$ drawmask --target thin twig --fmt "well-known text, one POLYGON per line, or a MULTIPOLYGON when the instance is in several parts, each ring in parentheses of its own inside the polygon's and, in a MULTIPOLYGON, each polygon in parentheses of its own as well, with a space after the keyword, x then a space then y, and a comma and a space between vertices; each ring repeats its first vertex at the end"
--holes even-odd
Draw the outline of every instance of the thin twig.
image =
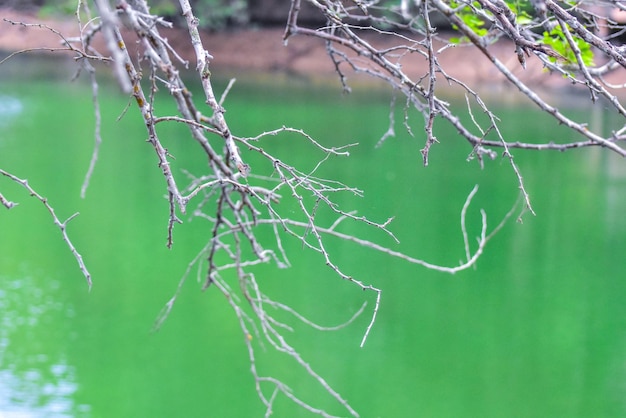
MULTIPOLYGON (((4 170, 0 169, 0 174, 10 179, 25 188, 29 193, 29 194, 37 199, 43 204, 50 214, 53 220, 54 224, 58 227, 61 232, 63 240, 69 248, 76 260, 82 273, 85 276, 89 289, 91 289, 92 283, 91 276, 83 260, 82 256, 71 241, 67 232, 67 224, 79 213, 75 213, 64 221, 62 221, 58 218, 54 209, 48 202, 47 198, 43 197, 30 186, 27 179, 22 179, 4 170)), ((15 205, 13 202, 5 202, 4 196, 1 198, 2 202, 5 207, 9 208, 15 205)))

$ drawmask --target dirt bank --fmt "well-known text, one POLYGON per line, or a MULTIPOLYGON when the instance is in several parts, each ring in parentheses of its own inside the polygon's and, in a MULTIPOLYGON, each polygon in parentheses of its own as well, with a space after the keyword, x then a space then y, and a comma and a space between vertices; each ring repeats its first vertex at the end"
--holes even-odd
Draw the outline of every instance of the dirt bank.
MULTIPOLYGON (((285 46, 282 41, 283 30, 279 28, 237 30, 218 33, 202 33, 204 45, 214 57, 212 64, 214 69, 242 69, 254 71, 287 71, 307 73, 332 72, 332 67, 326 58, 324 45, 317 40, 304 38, 295 39, 285 46)), ((22 13, 0 8, 0 50, 6 53, 20 50, 37 48, 39 53, 47 53, 52 48, 60 47, 61 36, 50 30, 51 28, 68 39, 79 35, 79 23, 73 19, 46 19, 33 14, 22 13), (26 25, 11 23, 18 22, 26 25)), ((161 33, 182 57, 193 62, 195 57, 186 28, 159 28, 161 33)), ((102 37, 96 36, 94 43, 96 48, 106 54, 106 49, 102 37)), ((130 50, 133 46, 134 34, 124 34, 130 50)))
MULTIPOLYGON (((310 77, 334 77, 334 68, 327 55, 324 43, 317 39, 300 36, 293 37, 285 47, 282 40, 283 28, 240 30, 222 33, 202 33, 205 46, 213 56, 212 71, 282 72, 310 77)), ((79 25, 75 20, 58 20, 42 19, 33 15, 20 14, 10 10, 0 10, 0 50, 13 51, 30 48, 50 48, 59 46, 59 37, 49 30, 39 26, 26 27, 9 23, 3 20, 28 23, 42 23, 69 37, 78 35, 79 25)), ((438 61, 451 77, 456 77, 475 88, 488 87, 496 92, 507 88, 505 78, 493 65, 474 48, 458 46, 438 53, 438 61)), ((560 76, 552 76, 544 71, 539 60, 530 58, 524 70, 519 63, 510 42, 502 41, 490 48, 499 59, 517 76, 525 83, 537 88, 562 89, 570 84, 560 76)), ((186 28, 174 29, 161 29, 162 33, 185 59, 194 62, 194 54, 186 28)), ((403 58, 402 69, 412 77, 418 77, 426 73, 427 63, 424 57, 415 54, 403 58)), ((612 74, 607 80, 616 84, 626 82, 626 71, 622 69, 612 74)), ((388 47, 392 45, 393 38, 372 37, 371 42, 377 46, 388 47)), ((102 51, 106 51, 100 38, 95 43, 102 51)), ((440 76, 441 84, 445 83, 444 77, 440 76)), ((126 43, 132 46, 132 37, 126 43)))

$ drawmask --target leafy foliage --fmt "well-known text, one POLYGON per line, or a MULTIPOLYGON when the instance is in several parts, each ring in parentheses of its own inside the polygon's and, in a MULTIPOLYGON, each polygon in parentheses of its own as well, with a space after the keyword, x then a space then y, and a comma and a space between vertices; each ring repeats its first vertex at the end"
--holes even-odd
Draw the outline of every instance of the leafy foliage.
POLYGON ((214 30, 223 28, 229 24, 241 25, 247 23, 249 19, 248 14, 248 6, 246 0, 196 0, 192 2, 196 11, 202 27, 214 30))
MULTIPOLYGON (((474 8, 479 7, 478 3, 474 1, 471 5, 463 4, 453 1, 449 5, 457 10, 457 16, 475 33, 479 36, 485 36, 488 32, 487 28, 485 28, 485 21, 476 13, 474 8)), ((450 41, 457 44, 468 41, 468 37, 452 37, 450 41)), ((453 24, 453 29, 458 30, 458 26, 453 24)))
POLYGON ((39 14, 44 17, 49 16, 70 15, 76 12, 76 0, 47 0, 42 6, 39 11, 39 14))
MULTIPOLYGON (((577 64, 576 54, 566 36, 561 26, 557 25, 549 32, 544 30, 543 37, 543 42, 547 45, 551 46, 565 61, 568 64, 577 64)), ((571 35, 571 38, 579 51, 580 51, 580 56, 585 66, 594 66, 594 54, 591 48, 591 45, 576 35, 571 35)), ((551 62, 556 63, 558 59, 557 57, 549 57, 551 62)), ((571 32, 569 26, 567 26, 569 32, 571 32)))

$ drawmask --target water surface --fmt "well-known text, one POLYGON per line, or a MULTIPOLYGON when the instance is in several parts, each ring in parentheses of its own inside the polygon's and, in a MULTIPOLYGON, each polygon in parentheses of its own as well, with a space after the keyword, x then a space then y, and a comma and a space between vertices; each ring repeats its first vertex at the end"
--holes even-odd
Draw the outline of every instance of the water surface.
MULTIPOLYGON (((515 152, 537 215, 524 215, 523 223, 509 222, 490 243, 476 267, 453 276, 432 271, 346 243, 330 243, 335 259, 349 274, 384 290, 379 315, 365 347, 358 348, 375 299, 332 273, 317 254, 305 251, 299 242, 284 238, 293 268, 285 270, 261 265, 255 274, 267 293, 323 325, 333 326, 349 318, 367 300, 369 309, 349 327, 335 332, 318 332, 286 318, 296 331, 287 336, 316 370, 365 417, 613 417, 626 415, 626 290, 623 255, 626 251, 626 167, 621 159, 597 149, 560 153, 515 152)), ((78 197, 93 145, 93 114, 87 85, 59 81, 10 83, 4 78, 0 86, 0 167, 26 179, 47 198, 62 219, 80 211, 68 229, 94 277, 91 293, 44 207, 15 184, 0 178, 0 192, 19 206, 0 213, 0 415, 26 417, 259 416, 265 413, 256 395, 241 331, 225 299, 213 287, 203 293, 195 280, 188 280, 173 311, 160 332, 150 332, 156 316, 173 292, 188 263, 202 247, 212 225, 198 219, 176 226, 174 249, 165 249, 168 208, 164 196, 165 186, 141 122, 132 112, 116 122, 127 102, 112 85, 102 85, 104 145, 86 199, 78 197)), ((287 125, 304 129, 328 147, 358 142, 349 159, 331 159, 321 172, 364 190, 364 198, 341 197, 343 204, 379 221, 395 216, 391 228, 400 241, 399 245, 380 233, 355 226, 346 230, 433 263, 455 265, 465 258, 459 216, 465 198, 476 183, 480 189, 467 215, 471 244, 480 231, 480 208, 485 208, 492 229, 517 200, 517 182, 506 159, 487 160, 485 170, 466 159, 471 149, 441 123, 428 169, 421 166, 422 133, 419 116, 414 116, 414 138, 403 131, 399 112, 396 137, 375 148, 388 123, 389 95, 358 90, 346 98, 337 89, 271 81, 264 84, 237 84, 225 104, 232 130, 241 137, 287 125)), ((287 358, 257 347, 261 372, 283 378, 302 398, 337 415, 347 414, 287 358)), ((520 140, 569 134, 528 108, 500 106, 504 132, 520 140)), ((183 130, 171 127, 161 133, 172 156, 175 173, 183 179, 182 168, 202 174, 205 163, 183 130)), ((310 148, 292 135, 274 137, 264 146, 295 164, 315 165, 310 148)), ((311 416, 282 397, 276 399, 275 416, 311 416)), ((609 130, 613 117, 599 112, 609 130)))

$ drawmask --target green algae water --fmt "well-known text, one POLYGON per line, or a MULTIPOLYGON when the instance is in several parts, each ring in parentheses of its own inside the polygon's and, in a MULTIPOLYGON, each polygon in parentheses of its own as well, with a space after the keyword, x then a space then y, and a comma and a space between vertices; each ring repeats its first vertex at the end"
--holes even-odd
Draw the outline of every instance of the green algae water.
MULTIPOLYGON (((92 273, 94 284, 90 293, 74 259, 43 206, 15 184, 0 177, 0 193, 20 205, 0 212, 0 417, 261 417, 265 411, 255 392, 248 357, 237 321, 220 293, 190 279, 161 331, 151 332, 156 317, 212 228, 198 218, 176 226, 172 251, 165 248, 168 210, 163 179, 141 121, 132 109, 118 122, 127 102, 110 83, 100 86, 103 117, 101 154, 85 199, 78 197, 93 145, 93 115, 89 86, 58 80, 17 82, 14 75, 0 78, 0 167, 24 179, 49 200, 62 220, 79 211, 67 228, 92 273)), ((368 310, 349 327, 333 332, 320 332, 296 323, 288 341, 364 417, 617 417, 626 415, 626 209, 626 166, 623 160, 599 149, 563 153, 514 152, 538 216, 525 215, 521 224, 512 220, 490 241, 476 267, 453 276, 429 270, 343 242, 331 243, 335 259, 347 273, 383 290, 379 315, 364 348, 358 347, 369 320, 368 310)), ((491 231, 517 199, 517 182, 506 160, 486 161, 483 171, 475 161, 466 162, 470 148, 441 123, 428 168, 421 166, 422 133, 417 115, 413 138, 401 130, 401 117, 396 127, 398 136, 374 147, 388 126, 389 95, 358 90, 351 96, 342 96, 338 89, 268 79, 261 83, 236 83, 225 104, 231 128, 238 136, 254 135, 286 125, 302 128, 328 147, 358 142, 350 158, 329 160, 320 173, 364 190, 364 198, 347 198, 342 203, 378 221, 395 217, 391 227, 400 245, 376 232, 356 228, 354 233, 429 262, 454 266, 465 258, 459 214, 468 193, 477 183, 480 188, 468 212, 468 227, 472 247, 480 230, 480 208, 485 209, 491 231)), ((293 267, 284 270, 262 265, 255 274, 264 291, 322 325, 333 326, 351 317, 366 300, 372 308, 373 296, 336 277, 317 254, 303 250, 300 242, 284 241, 293 267)), ((258 350, 260 372, 283 378, 302 398, 336 415, 346 413, 286 357, 258 350)), ((500 107, 505 133, 521 140, 565 134, 547 119, 525 107, 500 107)), ((173 169, 204 169, 184 131, 172 126, 161 135, 173 157, 173 169)), ((277 136, 267 146, 296 164, 311 164, 307 148, 293 138, 277 136)), ((274 406, 274 417, 304 417, 312 415, 279 395, 274 406)), ((608 130, 612 116, 600 115, 608 130)))

